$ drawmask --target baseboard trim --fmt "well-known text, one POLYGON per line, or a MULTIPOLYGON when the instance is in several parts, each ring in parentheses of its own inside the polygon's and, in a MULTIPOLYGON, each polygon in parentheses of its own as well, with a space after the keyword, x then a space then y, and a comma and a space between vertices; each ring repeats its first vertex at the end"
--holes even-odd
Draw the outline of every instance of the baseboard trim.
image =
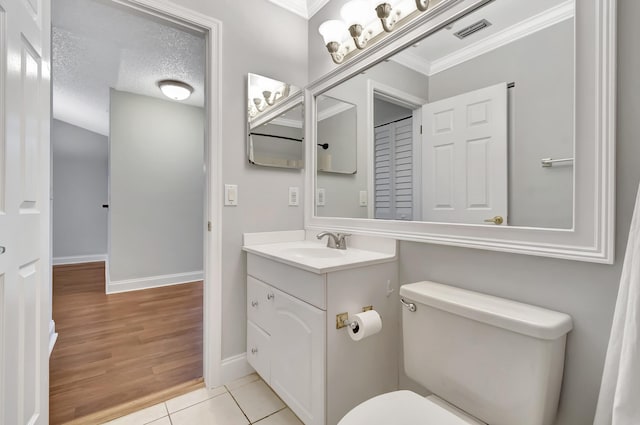
POLYGON ((221 369, 222 384, 226 384, 240 378, 255 372, 254 370, 247 361, 246 352, 234 356, 228 357, 222 360, 221 369))
POLYGON ((52 265, 59 265, 76 264, 94 262, 102 262, 107 261, 107 254, 98 254, 94 255, 71 256, 65 257, 56 257, 52 258, 52 265))
POLYGON ((203 280, 203 271, 197 271, 193 272, 189 272, 168 275, 154 276, 134 279, 115 281, 111 281, 107 280, 106 287, 106 293, 110 294, 161 287, 203 280))
POLYGON ((58 337, 58 333, 55 332, 55 322, 54 320, 50 320, 49 329, 49 357, 50 357, 58 337))

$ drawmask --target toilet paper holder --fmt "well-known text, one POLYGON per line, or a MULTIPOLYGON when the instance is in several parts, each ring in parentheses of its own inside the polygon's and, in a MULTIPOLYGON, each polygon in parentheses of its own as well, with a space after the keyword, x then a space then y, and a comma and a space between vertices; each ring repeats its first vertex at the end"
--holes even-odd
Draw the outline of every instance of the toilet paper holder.
MULTIPOLYGON (((358 326, 355 321, 349 320, 349 312, 345 312, 336 315, 336 329, 341 329, 347 327, 351 327, 349 328, 354 329, 358 326)), ((362 312, 367 312, 365 311, 373 310, 373 306, 369 305, 371 306, 366 306, 362 308, 362 312)))

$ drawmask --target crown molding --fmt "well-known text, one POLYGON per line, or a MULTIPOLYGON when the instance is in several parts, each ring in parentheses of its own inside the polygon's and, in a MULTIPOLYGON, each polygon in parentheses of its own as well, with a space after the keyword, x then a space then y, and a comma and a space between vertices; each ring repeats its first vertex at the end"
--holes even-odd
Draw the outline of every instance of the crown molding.
POLYGON ((331 0, 268 0, 272 3, 282 8, 300 16, 308 20, 331 0))
POLYGON ((433 75, 510 43, 573 17, 575 13, 573 0, 568 0, 537 15, 531 17, 494 34, 476 43, 470 45, 453 53, 431 62, 430 66, 429 75, 433 75))
POLYGON ((330 1, 331 0, 307 0, 307 8, 308 20, 312 17, 330 1))
POLYGON ((272 3, 299 16, 303 17, 305 19, 309 19, 308 9, 307 7, 306 0, 300 1, 302 0, 268 0, 272 3))
POLYGON ((342 112, 350 109, 356 106, 355 105, 346 103, 343 102, 330 107, 318 112, 317 116, 319 122, 325 120, 342 112))
POLYGON ((279 117, 274 119, 270 122, 270 124, 283 126, 287 127, 298 128, 303 128, 303 124, 302 120, 298 120, 283 118, 279 117))
POLYGON ((431 71, 431 63, 427 60, 414 53, 409 50, 405 50, 397 54, 390 58, 390 60, 424 75, 430 75, 431 71))

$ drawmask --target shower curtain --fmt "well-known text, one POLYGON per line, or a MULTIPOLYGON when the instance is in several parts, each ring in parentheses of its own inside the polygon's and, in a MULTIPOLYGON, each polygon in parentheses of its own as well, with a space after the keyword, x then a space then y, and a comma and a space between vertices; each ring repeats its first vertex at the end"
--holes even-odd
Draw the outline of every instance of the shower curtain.
POLYGON ((607 352, 599 398, 595 417, 594 425, 640 425, 640 188, 639 188, 632 220, 614 316, 609 344, 607 352))

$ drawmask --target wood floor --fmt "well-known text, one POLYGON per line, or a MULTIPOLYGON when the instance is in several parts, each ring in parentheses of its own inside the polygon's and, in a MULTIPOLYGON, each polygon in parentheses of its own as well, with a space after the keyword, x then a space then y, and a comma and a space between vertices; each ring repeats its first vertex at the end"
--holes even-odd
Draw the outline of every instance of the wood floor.
POLYGON ((86 263, 79 265, 55 266, 53 272, 53 317, 59 337, 50 359, 50 425, 60 424, 137 399, 198 378, 202 377, 202 360, 203 284, 199 282, 110 295, 104 293, 104 263, 86 263))

